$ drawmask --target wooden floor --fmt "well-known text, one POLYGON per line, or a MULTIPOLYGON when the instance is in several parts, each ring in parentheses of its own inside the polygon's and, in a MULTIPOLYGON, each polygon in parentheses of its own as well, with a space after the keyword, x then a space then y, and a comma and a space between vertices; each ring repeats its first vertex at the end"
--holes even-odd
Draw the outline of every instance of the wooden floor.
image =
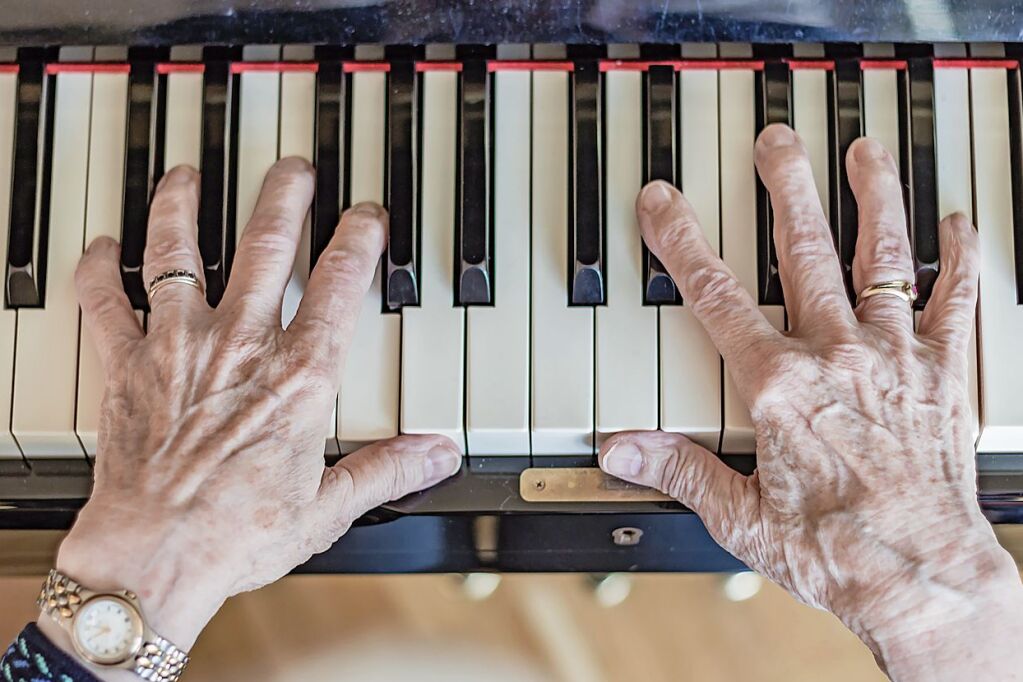
MULTIPOLYGON (((631 595, 617 607, 602 606, 594 590, 594 579, 580 575, 505 575, 493 595, 482 601, 472 599, 459 576, 292 576, 260 591, 235 597, 217 616, 195 646, 187 682, 271 681, 278 682, 356 681, 361 682, 663 682, 671 681, 726 682, 871 682, 884 680, 868 651, 834 617, 796 603, 780 589, 766 582, 758 595, 736 603, 725 598, 720 574, 654 575, 633 575, 631 595)), ((44 568, 51 565, 59 533, 41 545, 9 531, 0 543, 0 565, 11 577, 0 576, 0 642, 7 643, 26 622, 36 617, 35 601, 44 568), (13 577, 30 571, 40 576, 13 577)), ((1002 543, 1019 559, 1023 556, 1023 526, 997 526, 1002 543)))
MULTIPOLYGON (((724 598, 719 575, 635 575, 631 595, 617 607, 600 606, 588 577, 575 575, 506 576, 491 598, 473 602, 455 576, 368 577, 324 576, 291 577, 261 591, 233 599, 217 616, 194 649, 189 682, 268 680, 287 682, 330 680, 443 682, 536 682, 787 681, 883 681, 869 652, 830 615, 801 606, 769 583, 749 601, 735 603, 724 598)), ((32 602, 40 584, 36 578, 4 578, 0 580, 0 639, 7 642, 35 612, 32 602)))

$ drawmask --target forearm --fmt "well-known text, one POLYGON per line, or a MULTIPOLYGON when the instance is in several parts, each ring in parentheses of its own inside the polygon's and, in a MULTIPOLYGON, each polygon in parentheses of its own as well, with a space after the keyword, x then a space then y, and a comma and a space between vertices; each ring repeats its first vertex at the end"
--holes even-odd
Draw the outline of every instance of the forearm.
POLYGON ((1018 571, 1007 553, 998 548, 992 550, 990 572, 977 578, 977 584, 958 584, 953 581, 927 580, 910 589, 899 599, 888 600, 888 606, 875 605, 877 612, 845 620, 873 652, 880 665, 894 682, 935 682, 970 679, 995 680, 1023 680, 1023 588, 1018 571))

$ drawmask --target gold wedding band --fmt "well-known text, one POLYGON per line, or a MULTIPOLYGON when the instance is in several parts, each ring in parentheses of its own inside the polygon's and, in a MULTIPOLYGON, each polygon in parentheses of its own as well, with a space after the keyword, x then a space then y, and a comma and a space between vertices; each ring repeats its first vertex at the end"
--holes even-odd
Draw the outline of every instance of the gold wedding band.
POLYGON ((917 300, 918 292, 915 284, 904 280, 891 280, 872 284, 866 287, 858 294, 857 301, 857 306, 868 298, 876 296, 894 296, 910 304, 910 305, 917 300))
POLYGON ((164 272, 152 278, 148 286, 148 298, 151 304, 157 292, 164 287, 173 284, 185 284, 197 288, 202 294, 202 286, 197 275, 192 271, 184 269, 172 269, 164 272))

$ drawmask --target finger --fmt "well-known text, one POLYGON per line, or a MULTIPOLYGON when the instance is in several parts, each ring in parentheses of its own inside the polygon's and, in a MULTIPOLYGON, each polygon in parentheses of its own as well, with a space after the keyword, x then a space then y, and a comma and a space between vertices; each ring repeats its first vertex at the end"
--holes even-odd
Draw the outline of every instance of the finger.
POLYGON ((283 294, 293 270, 303 225, 312 200, 314 188, 314 174, 311 164, 298 157, 289 157, 279 161, 268 171, 251 218, 245 227, 231 266, 229 282, 223 298, 227 306, 244 299, 246 307, 252 313, 267 319, 274 318, 279 323, 283 294))
POLYGON ((124 291, 120 270, 120 247, 113 239, 102 237, 95 240, 88 246, 78 264, 75 275, 76 290, 84 322, 105 368, 112 360, 123 355, 128 346, 144 337, 144 333, 124 291))
POLYGON ((345 211, 333 236, 314 267, 297 313, 285 334, 288 343, 300 353, 312 353, 314 357, 324 357, 339 387, 348 345, 353 335, 363 301, 372 281, 386 242, 386 212, 378 205, 367 202, 358 204, 345 211))
POLYGON ((823 212, 807 154, 798 136, 787 125, 776 124, 766 127, 757 139, 755 155, 758 172, 769 193, 774 217, 774 237, 779 263, 779 270, 791 327, 797 332, 821 326, 836 329, 851 327, 855 322, 847 296, 841 268, 826 217, 823 212))
POLYGON ((600 467, 609 474, 630 482, 654 488, 678 500, 701 518, 711 535, 728 549, 739 550, 733 529, 752 529, 757 515, 759 496, 756 479, 742 475, 727 466, 715 455, 679 434, 652 431, 648 432, 625 432, 614 435, 601 447, 600 467))
POLYGON ((919 325, 919 334, 936 340, 945 345, 950 353, 965 358, 969 345, 975 319, 980 261, 978 234, 966 216, 961 213, 955 213, 942 220, 939 226, 939 238, 940 254, 939 275, 934 285, 931 296, 922 314, 919 325))
MULTIPOLYGON (((148 284, 155 276, 173 270, 182 269, 194 272, 205 287, 202 263, 196 240, 199 197, 199 174, 189 166, 179 166, 166 173, 155 191, 150 211, 143 270, 144 281, 148 284)), ((182 284, 169 284, 158 291, 151 302, 150 330, 156 329, 166 322, 180 317, 172 312, 187 312, 207 308, 200 289, 182 284)))
POLYGON ((354 521, 367 512, 385 503, 432 486, 454 475, 462 466, 462 454, 450 439, 437 435, 404 435, 370 445, 342 458, 337 464, 325 470, 315 504, 316 512, 333 541, 347 530, 354 521))
POLYGON ((679 191, 668 183, 657 181, 646 185, 637 199, 637 214, 644 241, 666 267, 681 291, 685 303, 700 322, 725 360, 734 364, 744 364, 751 345, 779 337, 778 333, 760 313, 754 300, 708 243, 691 205, 679 191))
MULTIPOLYGON (((853 284, 856 293, 873 284, 898 280, 914 282, 915 277, 908 236, 901 180, 893 158, 881 143, 869 138, 861 138, 852 144, 846 157, 850 185, 857 202, 859 218, 859 224, 853 268, 853 284)), ((911 331, 913 322, 912 306, 895 296, 883 295, 868 298, 856 307, 856 314, 860 321, 911 331)))

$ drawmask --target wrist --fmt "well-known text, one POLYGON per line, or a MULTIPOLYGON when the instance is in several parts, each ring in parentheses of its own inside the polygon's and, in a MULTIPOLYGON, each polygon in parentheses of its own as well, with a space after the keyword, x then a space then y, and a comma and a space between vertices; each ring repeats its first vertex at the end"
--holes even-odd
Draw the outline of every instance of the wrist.
MULTIPOLYGON (((143 617, 152 630, 184 651, 191 649, 201 631, 222 605, 228 594, 219 580, 214 562, 203 556, 185 534, 176 531, 173 525, 135 523, 123 524, 93 523, 88 504, 58 550, 56 569, 94 591, 130 590, 137 595, 143 617)), ((108 509, 97 515, 106 519, 127 517, 110 516, 108 509)))
MULTIPOLYGON (((916 563, 900 574, 881 581, 864 594, 857 607, 835 613, 869 648, 893 680, 985 678, 977 672, 992 670, 1005 660, 1005 651, 1018 646, 1018 638, 1023 629, 1023 588, 1017 568, 1009 555, 993 540, 987 541, 988 534, 958 543, 962 556, 954 561, 916 563)), ((1003 679, 992 673, 987 679, 1003 679)))

